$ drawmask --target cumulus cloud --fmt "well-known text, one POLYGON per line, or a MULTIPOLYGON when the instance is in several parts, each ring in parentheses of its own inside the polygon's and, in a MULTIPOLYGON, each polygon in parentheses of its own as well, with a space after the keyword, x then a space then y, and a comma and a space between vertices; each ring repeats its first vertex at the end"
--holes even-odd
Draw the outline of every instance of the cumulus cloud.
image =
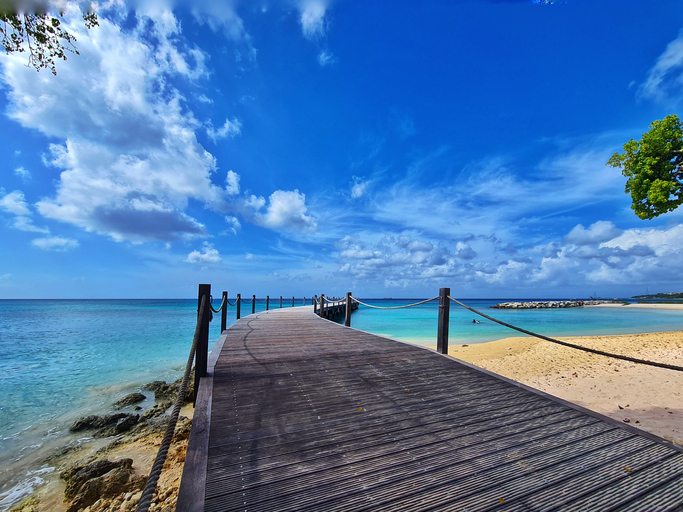
POLYGON ((270 195, 267 206, 264 198, 258 197, 252 195, 247 202, 247 206, 253 208, 254 212, 252 215, 254 222, 261 226, 273 229, 287 229, 297 231, 314 231, 317 227, 315 219, 311 216, 306 214, 307 208, 305 201, 305 194, 301 193, 297 190, 291 191, 277 190, 270 195), (266 205, 266 211, 262 213, 261 210, 266 205))
MULTIPOLYGON (((17 190, 3 196, 0 200, 0 209, 15 215, 14 222, 12 227, 20 231, 41 233, 46 234, 50 232, 48 228, 35 226, 33 221, 30 217, 32 214, 25 199, 23 192, 17 190)), ((3 191, 0 188, 0 193, 3 191)))
POLYGON ((204 226, 183 212, 191 198, 220 209, 225 192, 211 183, 211 175, 216 169, 215 159, 196 141, 195 131, 200 125, 183 106, 183 96, 168 83, 171 77, 193 79, 205 72, 198 51, 182 48, 177 37, 180 27, 170 11, 161 9, 152 17, 138 13, 138 23, 156 36, 154 45, 135 30, 126 32, 103 17, 97 30, 87 31, 75 17, 65 23, 78 37, 80 57, 63 62, 59 80, 36 79, 35 72, 26 67, 22 56, 9 56, 2 60, 4 78, 8 85, 9 115, 23 126, 64 141, 50 146, 50 164, 62 170, 54 197, 46 197, 35 205, 42 215, 122 240, 141 242, 149 240, 171 241, 207 235, 204 226))
POLYGON ((219 139, 233 138, 240 134, 242 125, 240 121, 235 118, 232 120, 226 118, 225 123, 217 130, 214 129, 212 124, 209 123, 209 125, 206 131, 208 136, 212 139, 215 144, 219 139))
POLYGON ((669 43, 664 51, 658 58, 653 67, 651 68, 645 81, 640 88, 640 94, 645 97, 661 102, 671 104, 679 104, 683 87, 683 28, 677 38, 669 43))
POLYGON ((42 250, 63 252, 77 248, 79 244, 77 240, 56 236, 52 237, 39 238, 32 240, 32 245, 42 250))
POLYGON ((428 240, 416 233, 378 235, 370 233, 344 237, 335 244, 337 252, 337 275, 383 286, 423 289, 426 284, 436 287, 457 281, 459 287, 475 290, 508 288, 521 290, 564 289, 601 284, 671 283, 671 277, 683 273, 683 225, 664 228, 618 230, 611 222, 603 221, 581 229, 574 228, 569 235, 560 240, 536 245, 530 244, 510 252, 506 241, 497 237, 471 236, 463 240, 440 241, 428 240))
POLYGON ((0 200, 0 208, 8 212, 18 216, 26 216, 31 215, 31 213, 26 202, 23 192, 16 190, 3 196, 0 200))
POLYGON ((221 263, 222 259, 219 253, 211 243, 204 242, 201 250, 195 250, 190 253, 185 260, 187 263, 204 265, 221 263))
POLYGON ((236 235, 237 231, 241 229, 241 225, 239 221, 236 217, 232 216, 227 216, 226 215, 225 220, 229 227, 227 232, 231 232, 231 233, 236 235))
POLYGON ((225 190, 228 195, 235 195, 239 194, 240 190, 240 184, 239 186, 240 176, 231 170, 229 170, 226 177, 226 183, 225 190))
POLYGON ((49 234, 50 230, 46 227, 39 227, 34 224, 31 218, 22 216, 18 216, 14 218, 14 223, 13 227, 18 230, 28 232, 33 232, 45 234, 49 234))
POLYGON ((622 231, 616 228, 613 223, 606 221, 597 221, 586 230, 583 225, 579 224, 572 229, 566 237, 567 242, 577 245, 588 245, 601 243, 612 239, 620 235, 622 231))
POLYGON ((327 2, 320 0, 299 0, 300 21, 304 37, 311 40, 315 40, 324 36, 326 30, 325 17, 327 6, 327 2))

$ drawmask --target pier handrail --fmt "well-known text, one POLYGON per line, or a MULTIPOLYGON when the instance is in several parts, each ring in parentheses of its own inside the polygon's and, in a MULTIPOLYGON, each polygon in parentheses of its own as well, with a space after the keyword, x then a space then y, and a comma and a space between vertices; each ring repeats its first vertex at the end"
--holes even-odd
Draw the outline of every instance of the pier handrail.
POLYGON ((210 306, 212 312, 217 314, 223 310, 226 306, 227 298, 227 296, 223 296, 221 304, 219 308, 218 309, 214 309, 212 305, 213 300, 213 296, 209 296, 209 308, 210 306))
POLYGON ((439 297, 438 296, 412 304, 399 306, 387 307, 374 306, 363 302, 352 296, 351 299, 359 304, 375 309, 383 309, 387 310, 394 309, 399 309, 408 308, 416 306, 439 299, 439 297))
MULTIPOLYGON (((466 305, 450 296, 450 288, 441 288, 439 296, 428 299, 411 304, 399 306, 374 306, 349 295, 349 299, 359 304, 370 308, 388 310, 409 308, 424 304, 439 299, 439 310, 437 334, 437 351, 442 354, 448 354, 449 300, 464 308, 491 321, 525 334, 547 341, 590 353, 650 366, 663 368, 678 371, 683 371, 683 367, 659 362, 640 359, 590 348, 559 340, 523 329, 497 319, 466 305)), ((347 326, 351 325, 347 322, 347 326)))
POLYGON ((208 299, 207 295, 203 295, 201 299, 193 341, 183 377, 164 436, 141 496, 136 508, 136 512, 148 512, 150 507, 157 484, 168 454, 181 408, 185 400, 185 396, 196 351, 206 319, 207 310, 206 306, 208 299))
POLYGON ((453 298, 449 294, 448 298, 455 303, 474 313, 494 322, 517 331, 540 339, 572 348, 596 354, 632 362, 679 371, 683 371, 683 367, 661 363, 654 361, 644 360, 618 354, 609 353, 599 350, 581 346, 549 337, 526 330, 515 326, 494 318, 466 305, 459 301, 453 298))

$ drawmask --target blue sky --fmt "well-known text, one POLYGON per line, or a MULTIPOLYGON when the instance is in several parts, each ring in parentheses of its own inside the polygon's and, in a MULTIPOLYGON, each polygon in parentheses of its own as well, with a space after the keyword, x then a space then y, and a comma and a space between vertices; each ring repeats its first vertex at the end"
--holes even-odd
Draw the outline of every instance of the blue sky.
POLYGON ((497 0, 365 2, 348 0, 110 1, 99 5, 100 26, 88 31, 82 24, 77 4, 67 6, 64 23, 77 35, 80 54, 58 64, 57 76, 27 68, 25 55, 0 56, 2 146, 0 152, 0 298, 192 297, 200 281, 236 293, 278 296, 354 293, 359 296, 431 297, 444 285, 459 297, 552 297, 621 296, 660 291, 683 291, 683 209, 646 222, 633 215, 620 172, 604 164, 630 138, 639 138, 652 121, 680 111, 683 95, 683 11, 678 0, 568 0, 551 4, 497 0))

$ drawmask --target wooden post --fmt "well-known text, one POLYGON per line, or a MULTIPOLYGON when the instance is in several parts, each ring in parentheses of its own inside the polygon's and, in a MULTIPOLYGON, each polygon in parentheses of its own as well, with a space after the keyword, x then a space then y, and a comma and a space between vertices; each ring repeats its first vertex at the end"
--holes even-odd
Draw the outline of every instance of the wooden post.
POLYGON ((292 307, 296 306, 295 305, 295 297, 292 297, 292 307))
POLYGON ((437 352, 443 354, 448 354, 448 341, 449 319, 450 300, 448 297, 450 294, 450 288, 440 288, 439 293, 439 306, 438 321, 437 344, 437 352))
POLYGON ((283 299, 281 295, 280 297, 280 302, 279 306, 281 310, 283 303, 283 299))
POLYGON ((304 295, 303 300, 303 306, 307 305, 306 304, 306 299, 304 295))
POLYGON ((314 314, 317 314, 317 295, 314 295, 313 300, 312 298, 314 314))
POLYGON ((256 299, 254 294, 252 297, 252 314, 256 313, 255 312, 255 309, 256 299))
POLYGON ((347 292, 346 296, 345 317, 345 326, 350 327, 351 323, 352 299, 351 301, 352 292, 347 292))
POLYGON ((269 295, 267 295, 266 300, 266 311, 270 310, 269 309, 269 295))
POLYGON ((228 294, 228 292, 223 290, 222 295, 222 300, 224 305, 222 310, 221 313, 221 333, 226 329, 227 321, 228 294))
POLYGON ((211 288, 211 284, 200 284, 198 291, 198 314, 197 321, 200 326, 199 337, 195 354, 195 371, 194 388, 193 407, 196 403, 196 400, 200 379, 207 375, 209 323, 211 316, 210 302, 211 288), (201 302, 203 297, 205 297, 205 306, 203 311, 200 311, 201 302))
POLYGON ((236 319, 238 320, 240 319, 241 307, 241 294, 238 293, 237 295, 236 304, 236 319))
POLYGON ((325 298, 324 294, 321 294, 320 299, 319 316, 322 318, 324 318, 325 303, 325 298))

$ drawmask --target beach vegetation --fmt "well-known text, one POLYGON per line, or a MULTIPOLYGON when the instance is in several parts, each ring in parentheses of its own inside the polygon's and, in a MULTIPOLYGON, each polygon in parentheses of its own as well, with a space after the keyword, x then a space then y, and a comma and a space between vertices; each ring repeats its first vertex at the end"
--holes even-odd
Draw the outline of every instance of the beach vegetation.
MULTIPOLYGON (((0 2, 0 42, 6 54, 23 53, 28 50, 28 66, 37 70, 48 69, 56 76, 56 60, 67 60, 67 53, 79 54, 78 50, 75 45, 76 37, 62 26, 63 11, 53 15, 46 11, 22 12, 17 9, 13 2, 0 2)), ((86 27, 90 28, 99 25, 96 13, 92 11, 86 11, 82 15, 86 27)))
POLYGON ((676 209, 683 201, 683 127, 679 118, 675 115, 670 115, 662 120, 657 120, 651 123, 650 128, 638 141, 631 139, 623 147, 624 153, 614 153, 606 165, 622 169, 622 174, 628 178, 625 187, 625 192, 630 193, 632 200, 632 208, 640 219, 651 219, 676 209))

